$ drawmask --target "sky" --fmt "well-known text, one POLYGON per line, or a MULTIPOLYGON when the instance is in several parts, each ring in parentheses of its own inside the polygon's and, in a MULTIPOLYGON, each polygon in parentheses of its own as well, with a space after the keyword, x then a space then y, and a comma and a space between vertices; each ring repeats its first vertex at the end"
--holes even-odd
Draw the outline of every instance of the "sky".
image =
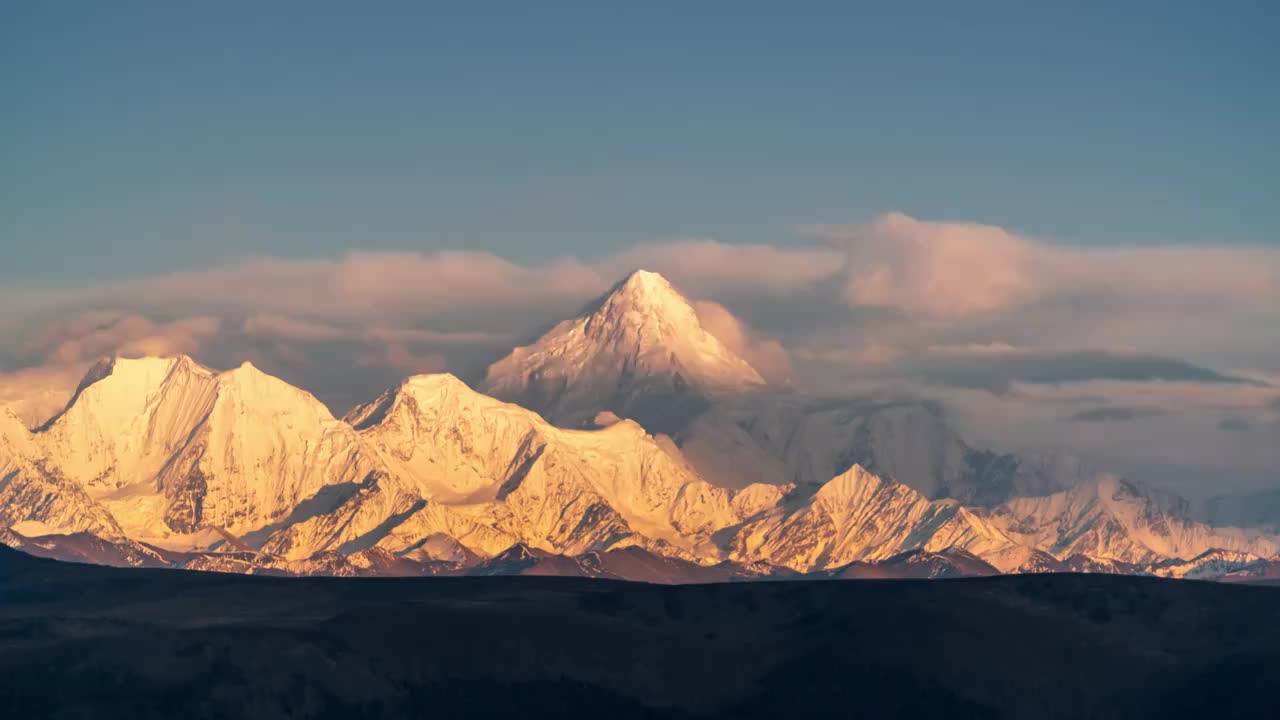
POLYGON ((1066 242, 1278 242, 1280 217, 1272 197, 1280 182, 1280 93, 1269 91, 1280 68, 1272 31, 1280 17, 1272 2, 970 3, 378 3, 375 9, 342 2, 126 2, 108 3, 6 3, 0 30, 0 81, 7 110, 0 115, 0 236, 8 247, 0 278, 11 281, 57 281, 174 269, 250 255, 303 257, 366 249, 484 248, 513 259, 597 254, 656 238, 694 236, 745 242, 790 242, 794 224, 865 221, 891 209, 930 219, 983 221, 1066 242))
POLYGON ((1190 492, 1280 485, 1280 104, 1274 2, 892 3, 426 3, 41 3, 16 0, 0 13, 0 401, 48 382, 65 388, 96 355, 188 353, 218 367, 248 359, 314 392, 339 412, 408 373, 446 370, 466 377, 641 265, 667 274, 741 352, 808 393, 902 390, 943 400, 974 439, 1007 449, 1058 444, 1190 492))

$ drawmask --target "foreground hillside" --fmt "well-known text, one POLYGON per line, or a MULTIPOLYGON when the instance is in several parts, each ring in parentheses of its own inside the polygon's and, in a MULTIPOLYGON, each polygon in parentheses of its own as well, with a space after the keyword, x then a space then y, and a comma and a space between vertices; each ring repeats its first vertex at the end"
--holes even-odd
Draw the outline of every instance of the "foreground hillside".
POLYGON ((0 711, 7 717, 478 717, 510 712, 526 718, 603 713, 610 717, 765 717, 831 715, 1042 718, 1265 716, 1274 708, 1274 688, 1280 685, 1280 589, 1117 576, 1049 575, 924 582, 785 582, 667 587, 569 578, 514 577, 358 580, 330 578, 274 578, 61 564, 0 548, 0 711))

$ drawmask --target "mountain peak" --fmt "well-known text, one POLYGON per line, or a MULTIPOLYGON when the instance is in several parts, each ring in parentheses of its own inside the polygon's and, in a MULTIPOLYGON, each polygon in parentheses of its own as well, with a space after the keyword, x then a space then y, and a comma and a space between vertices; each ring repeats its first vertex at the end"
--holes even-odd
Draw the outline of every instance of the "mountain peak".
POLYGON ((454 375, 446 372, 430 373, 411 376, 404 381, 403 385, 415 388, 432 389, 452 389, 467 388, 466 384, 454 375))
POLYGON ((637 269, 590 305, 584 315, 589 319, 585 327, 586 332, 598 335, 617 331, 619 324, 643 331, 637 341, 661 341, 666 334, 703 331, 692 304, 659 273, 637 269))
POLYGON ((683 296, 674 288, 666 278, 659 273, 642 269, 636 269, 620 282, 610 294, 620 291, 631 297, 643 297, 660 298, 673 296, 683 300, 683 296))
POLYGON ((765 385, 758 372, 703 327, 691 303, 658 273, 637 269, 573 318, 561 322, 531 345, 514 349, 512 353, 490 367, 481 390, 493 396, 522 404, 561 424, 588 424, 600 411, 607 410, 626 417, 645 413, 638 406, 662 407, 677 414, 691 409, 682 406, 682 400, 697 402, 700 397, 765 385))

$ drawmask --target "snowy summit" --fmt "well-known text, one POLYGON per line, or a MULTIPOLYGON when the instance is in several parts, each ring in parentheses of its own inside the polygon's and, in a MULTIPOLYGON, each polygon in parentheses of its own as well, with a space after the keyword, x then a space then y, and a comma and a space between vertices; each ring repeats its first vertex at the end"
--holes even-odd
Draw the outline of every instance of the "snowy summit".
POLYGON ((482 389, 488 394, 525 405, 562 424, 586 424, 602 407, 625 417, 652 419, 655 412, 684 411, 704 398, 766 385, 760 374, 703 327, 691 303, 658 273, 638 269, 575 317, 559 323, 530 346, 519 347, 489 368, 482 389))

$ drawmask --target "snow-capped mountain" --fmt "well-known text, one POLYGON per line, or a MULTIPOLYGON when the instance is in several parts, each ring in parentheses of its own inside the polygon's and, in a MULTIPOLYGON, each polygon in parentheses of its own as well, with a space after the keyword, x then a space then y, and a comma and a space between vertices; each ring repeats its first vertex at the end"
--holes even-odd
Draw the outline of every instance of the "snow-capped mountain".
POLYGON ((557 423, 527 407, 480 393, 450 374, 416 375, 339 420, 311 395, 247 364, 219 373, 186 358, 109 359, 92 367, 62 411, 34 431, 0 407, 0 541, 35 553, 83 561, 238 572, 357 575, 559 571, 605 577, 733 579, 802 573, 847 577, 944 576, 990 572, 1141 572, 1179 577, 1210 577, 1260 567, 1280 556, 1280 538, 1260 532, 1215 528, 1189 520, 1186 503, 1175 496, 1092 471, 1071 459, 1015 457, 977 450, 964 443, 937 407, 916 400, 822 399, 765 386, 757 373, 701 328, 690 304, 655 273, 636 272, 582 314, 491 367, 486 388, 546 409, 557 423))
POLYGON ((67 478, 45 458, 32 435, 18 418, 6 408, 0 408, 0 528, 14 527, 35 534, 43 534, 48 531, 65 532, 87 532, 105 538, 122 538, 123 532, 112 516, 92 500, 80 484, 67 478))
POLYGON ((375 453, 384 471, 332 514, 315 517, 278 533, 268 543, 269 550, 294 556, 356 543, 375 544, 403 552, 429 537, 449 538, 470 552, 492 556, 519 542, 539 550, 573 555, 635 545, 650 547, 663 554, 715 559, 719 552, 709 540, 712 533, 742 521, 742 513, 776 501, 784 490, 770 485, 733 492, 702 481, 667 438, 651 436, 635 422, 621 421, 599 430, 568 430, 553 426, 531 411, 477 393, 449 374, 414 376, 369 405, 358 408, 348 416, 363 445, 375 453))
POLYGON ((1091 471, 1069 458, 1047 455, 1027 457, 978 450, 967 445, 937 405, 920 400, 861 398, 827 399, 810 397, 794 392, 781 391, 720 399, 675 435, 684 454, 709 480, 732 487, 749 482, 774 482, 780 477, 801 487, 815 487, 856 465, 901 481, 932 499, 953 498, 967 504, 995 505, 1011 497, 1047 495, 1089 478, 1091 471))
POLYGON ((708 398, 762 387, 766 383, 756 370, 703 328, 691 303, 658 274, 638 269, 575 317, 559 323, 530 346, 515 348, 511 354, 490 366, 480 389, 485 393, 535 410, 558 425, 582 427, 603 410, 637 421, 652 430, 665 430, 670 423, 679 424, 703 407, 708 398))
POLYGON ((618 416, 634 420, 650 432, 670 434, 700 474, 715 485, 738 489, 754 483, 787 483, 815 487, 856 465, 899 479, 933 498, 953 497, 963 502, 994 504, 1016 495, 1051 493, 1075 483, 1071 465, 979 451, 967 446, 935 405, 919 400, 809 397, 788 388, 768 388, 759 374, 702 327, 690 302, 657 273, 636 271, 575 317, 559 323, 530 346, 517 348, 490 367, 481 388, 485 393, 533 409, 560 427, 584 427, 600 416, 618 416))
POLYGON ((1186 502, 1176 496, 1112 476, 1103 476, 1051 496, 1015 498, 983 515, 1020 544, 1041 549, 1062 560, 1077 555, 1135 565, 1146 565, 1172 558, 1190 560, 1213 550, 1247 553, 1261 557, 1271 557, 1280 552, 1280 538, 1258 532, 1229 528, 1215 528, 1188 519, 1186 502))
POLYGON ((954 501, 931 501, 902 483, 876 476, 857 465, 823 485, 817 492, 793 508, 783 503, 740 528, 733 537, 730 555, 732 559, 761 561, 803 572, 834 569, 858 561, 883 561, 907 551, 921 550, 935 552, 950 549, 967 551, 979 557, 1009 548, 1015 543, 1002 531, 954 501))
POLYGON ((32 436, 32 443, 58 472, 84 489, 134 539, 198 547, 219 531, 241 534, 284 518, 327 485, 359 483, 372 469, 352 427, 334 418, 314 397, 248 365, 218 374, 185 357, 174 359, 113 360, 94 366, 65 410, 32 436))

